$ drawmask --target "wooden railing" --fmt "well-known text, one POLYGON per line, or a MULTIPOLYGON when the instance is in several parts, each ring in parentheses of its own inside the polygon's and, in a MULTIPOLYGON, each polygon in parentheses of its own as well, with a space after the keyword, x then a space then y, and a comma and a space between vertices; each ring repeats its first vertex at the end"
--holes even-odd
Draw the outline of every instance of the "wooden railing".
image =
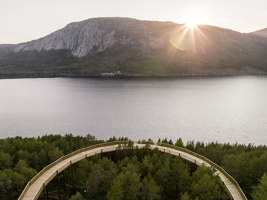
POLYGON ((229 179, 236 187, 244 200, 247 200, 247 198, 242 190, 236 180, 225 171, 222 167, 217 164, 213 162, 207 158, 201 155, 189 150, 185 148, 179 147, 172 145, 164 143, 158 143, 159 146, 162 146, 174 149, 187 153, 205 161, 209 164, 214 168, 219 171, 229 179))
POLYGON ((28 182, 23 191, 18 199, 18 200, 22 200, 27 191, 32 184, 33 183, 42 175, 47 171, 56 165, 64 160, 68 159, 69 158, 82 152, 86 151, 100 147, 108 146, 112 145, 121 144, 127 144, 127 142, 117 141, 113 142, 110 142, 102 143, 94 145, 77 150, 71 153, 61 157, 55 161, 45 167, 34 177, 28 182))
MULTIPOLYGON (((114 142, 108 142, 94 145, 80 149, 64 156, 58 159, 44 168, 34 177, 30 180, 26 186, 18 199, 18 200, 22 200, 24 197, 30 186, 41 176, 50 169, 59 163, 67 159, 80 153, 88 151, 96 148, 115 145, 121 145, 132 144, 131 142, 125 141, 116 141, 114 142)), ((219 171, 223 174, 235 185, 243 199, 247 200, 246 196, 245 195, 240 187, 234 178, 233 178, 221 167, 215 163, 205 157, 187 149, 163 143, 161 143, 157 146, 167 147, 172 149, 181 151, 189 154, 206 162, 212 166, 214 168, 219 171)), ((50 178, 53 179, 53 177, 55 177, 58 172, 59 171, 55 171, 54 174, 52 174, 50 178)), ((151 142, 144 143, 148 145, 152 145, 155 143, 151 142)), ((41 189, 36 196, 38 197, 42 191, 41 189)), ((228 190, 228 192, 232 198, 233 198, 230 192, 228 190)), ((48 182, 51 181, 50 179, 48 182)))

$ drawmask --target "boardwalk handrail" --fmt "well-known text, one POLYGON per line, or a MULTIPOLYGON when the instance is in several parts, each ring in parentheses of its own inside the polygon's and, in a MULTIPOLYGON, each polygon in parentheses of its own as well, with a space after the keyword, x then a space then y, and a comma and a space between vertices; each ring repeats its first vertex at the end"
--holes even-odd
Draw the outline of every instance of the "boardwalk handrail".
POLYGON ((32 184, 34 182, 45 172, 50 169, 57 164, 63 161, 64 160, 68 159, 70 157, 78 154, 85 151, 96 148, 101 147, 112 145, 121 144, 127 144, 127 142, 119 141, 115 141, 113 142, 106 142, 89 146, 87 147, 82 148, 73 152, 63 156, 58 159, 45 167, 35 176, 28 182, 23 191, 19 197, 18 200, 22 200, 25 194, 29 188, 32 184))
MULTIPOLYGON (((102 143, 94 145, 77 150, 58 159, 44 168, 34 177, 30 180, 26 186, 18 199, 19 200, 23 200, 27 192, 32 184, 41 176, 50 169, 65 160, 71 157, 90 150, 96 149, 96 148, 109 146, 116 145, 123 145, 130 144, 129 141, 113 141, 115 142, 110 142, 102 143)), ((243 200, 247 200, 246 196, 245 195, 240 187, 234 178, 233 178, 221 167, 215 163, 205 157, 187 149, 163 143, 159 143, 157 147, 163 147, 172 149, 177 150, 183 152, 200 159, 204 161, 214 168, 218 171, 222 173, 227 179, 233 183, 243 200)), ((35 195, 34 199, 38 198, 40 194, 44 188, 40 188, 35 195)), ((58 173, 57 169, 50 177, 52 178, 46 181, 48 183, 56 176, 53 174, 58 173)), ((231 193, 226 186, 227 191, 231 197, 233 199, 234 199, 231 193)), ((156 144, 153 148, 157 148, 156 144)), ((152 145, 154 143, 148 143, 152 145)))
POLYGON ((192 155, 205 161, 209 164, 214 168, 216 169, 226 176, 237 188, 239 192, 243 198, 243 199, 247 200, 247 198, 237 182, 232 176, 225 171, 222 167, 205 157, 192 151, 188 150, 188 149, 176 146, 164 143, 158 143, 159 146, 163 146, 178 150, 192 155))

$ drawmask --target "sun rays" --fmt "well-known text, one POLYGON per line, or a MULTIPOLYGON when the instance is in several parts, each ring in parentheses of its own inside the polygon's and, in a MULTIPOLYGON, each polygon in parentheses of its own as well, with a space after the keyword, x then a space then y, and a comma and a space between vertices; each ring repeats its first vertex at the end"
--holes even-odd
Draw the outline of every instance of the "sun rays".
POLYGON ((192 22, 189 22, 183 25, 175 31, 169 41, 175 48, 183 51, 188 50, 193 51, 191 52, 196 53, 198 48, 202 42, 208 42, 209 39, 208 38, 202 31, 198 25, 192 22))
POLYGON ((187 24, 186 22, 186 26, 191 29, 197 28, 195 27, 198 25, 193 22, 188 22, 187 24))
POLYGON ((192 10, 188 12, 180 19, 180 20, 184 22, 184 24, 180 26, 179 27, 172 35, 172 36, 169 41, 175 48, 183 51, 188 50, 192 52, 197 53, 202 48, 204 48, 203 45, 209 43, 209 41, 208 37, 204 34, 202 30, 201 30, 204 26, 198 24, 202 24, 206 21, 205 18, 205 14, 198 12, 197 10, 193 11, 192 10))

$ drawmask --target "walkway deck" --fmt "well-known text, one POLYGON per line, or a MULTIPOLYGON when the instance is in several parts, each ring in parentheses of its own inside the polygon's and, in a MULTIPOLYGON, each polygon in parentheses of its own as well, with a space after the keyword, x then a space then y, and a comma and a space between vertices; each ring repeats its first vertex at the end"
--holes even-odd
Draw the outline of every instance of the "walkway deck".
MULTIPOLYGON (((106 152, 116 151, 118 144, 112 144, 112 145, 100 147, 84 151, 65 159, 39 174, 34 178, 29 183, 25 188, 18 200, 37 200, 44 188, 57 174, 61 172, 72 164, 73 164, 87 157, 106 152)), ((179 151, 179 150, 168 147, 161 146, 157 145, 150 145, 150 148, 153 149, 157 148, 163 152, 182 157, 182 158, 198 165, 202 165, 203 164, 207 166, 212 166, 204 160, 183 151, 179 151)), ((225 185, 231 198, 235 200, 247 200, 243 193, 237 185, 232 181, 220 170, 215 168, 216 172, 221 179, 225 185)), ((144 147, 144 144, 133 144, 139 148, 144 147)))

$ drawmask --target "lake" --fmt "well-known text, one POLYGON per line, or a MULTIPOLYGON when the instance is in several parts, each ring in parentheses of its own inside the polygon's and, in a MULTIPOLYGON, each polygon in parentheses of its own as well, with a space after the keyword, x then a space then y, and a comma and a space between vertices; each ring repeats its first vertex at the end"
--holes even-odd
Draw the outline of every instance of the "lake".
POLYGON ((175 140, 180 137, 186 141, 191 140, 207 142, 217 141, 223 143, 252 143, 256 145, 267 144, 267 76, 239 76, 235 77, 210 77, 167 79, 113 79, 67 78, 19 79, 12 79, 0 80, 0 138, 19 136, 29 137, 47 134, 59 134, 72 133, 76 135, 85 135, 89 133, 100 139, 107 139, 114 136, 119 137, 128 137, 133 140, 153 138, 156 142, 157 138, 166 138, 175 140))

